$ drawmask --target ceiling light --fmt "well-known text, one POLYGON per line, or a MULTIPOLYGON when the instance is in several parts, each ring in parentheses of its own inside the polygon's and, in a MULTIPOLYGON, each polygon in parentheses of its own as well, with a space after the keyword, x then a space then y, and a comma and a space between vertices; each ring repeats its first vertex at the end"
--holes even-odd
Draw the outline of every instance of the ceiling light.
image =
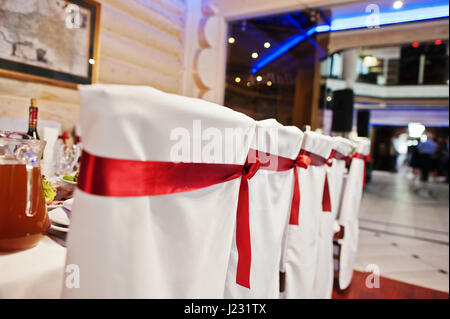
POLYGON ((272 85, 272 81, 268 80, 270 81, 267 81, 266 85, 267 83, 267 86, 271 86, 272 85))
POLYGON ((372 56, 366 56, 365 58, 364 56, 363 62, 364 66, 369 67, 373 67, 378 65, 378 59, 376 57, 372 56))
POLYGON ((236 83, 239 83, 241 81, 240 77, 236 77, 235 80, 236 83))
POLYGON ((235 43, 235 38, 233 37, 229 37, 228 39, 228 43, 232 44, 235 43))
POLYGON ((393 4, 393 8, 395 9, 399 9, 403 7, 403 1, 395 1, 393 4))
POLYGON ((258 53, 257 52, 253 52, 251 55, 251 57, 255 59, 258 58, 258 53))
POLYGON ((249 83, 248 81, 246 85, 248 86, 246 87, 248 87, 252 86, 251 85, 250 81, 249 83))
POLYGON ((87 61, 92 65, 95 64, 95 59, 91 58, 87 61))
POLYGON ((256 78, 256 79, 258 82, 262 81, 262 76, 258 75, 256 78))
POLYGON ((271 44, 269 42, 265 42, 264 45, 265 48, 270 48, 271 44))
POLYGON ((411 138, 420 138, 423 134, 425 130, 425 126, 423 124, 419 123, 411 122, 412 123, 408 123, 408 133, 411 138))

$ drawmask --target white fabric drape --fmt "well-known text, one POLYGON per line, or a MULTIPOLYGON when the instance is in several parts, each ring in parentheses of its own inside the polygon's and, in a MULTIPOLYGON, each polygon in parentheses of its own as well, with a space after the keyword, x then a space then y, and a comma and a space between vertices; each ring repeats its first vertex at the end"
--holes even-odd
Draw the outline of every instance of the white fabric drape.
MULTIPOLYGON (((340 204, 342 186, 344 175, 346 168, 346 164, 345 160, 333 158, 331 167, 327 167, 327 176, 330 193, 331 207, 331 212, 324 212, 320 217, 319 249, 317 264, 317 268, 314 287, 315 297, 319 299, 331 298, 332 294, 334 277, 333 256, 333 246, 334 224, 336 221, 337 214, 340 204)), ((352 144, 349 140, 339 137, 333 137, 333 149, 341 154, 348 157, 352 151, 352 144)))
MULTIPOLYGON (((284 266, 282 270, 285 272, 285 290, 281 295, 282 298, 314 298, 314 284, 317 268, 319 242, 320 222, 322 211, 322 199, 324 187, 326 169, 326 165, 318 166, 310 165, 307 170, 299 169, 300 197, 300 202, 299 225, 288 225, 287 244, 284 259, 284 266)), ((315 154, 325 158, 329 158, 332 148, 332 138, 309 131, 304 133, 303 143, 301 149, 315 154)))
MULTIPOLYGON (((63 294, 64 298, 223 298, 228 264, 233 239, 240 178, 195 191, 159 196, 125 197, 114 197, 96 196, 76 190, 68 241, 67 264, 76 264, 80 271, 80 288, 65 288, 63 294)), ((214 162, 244 165, 255 127, 255 120, 228 108, 204 101, 165 93, 149 87, 109 85, 94 85, 80 87, 81 107, 81 116, 80 120, 84 149, 91 154, 112 158, 148 161, 173 161, 173 146, 185 145, 190 152, 182 154, 178 161, 193 162, 214 162), (216 156, 206 161, 198 152, 211 142, 211 133, 215 131, 225 137, 228 128, 241 130, 241 134, 230 143, 220 141, 216 156), (189 140, 176 139, 187 132, 189 140)))
MULTIPOLYGON (((288 223, 293 192, 294 178, 293 169, 285 171, 275 171, 260 169, 249 181, 249 197, 251 240, 252 257, 251 262, 250 289, 241 286, 236 284, 237 247, 234 239, 231 253, 225 292, 225 298, 279 298, 279 267, 281 255, 282 241, 288 223)), ((253 149, 294 160, 298 155, 304 134, 297 127, 284 127, 273 119, 257 122, 256 134, 252 144, 253 149)), ((272 167, 276 166, 276 162, 271 162, 272 167)), ((260 162, 265 162, 263 156, 260 162)))
MULTIPOLYGON (((358 219, 360 204, 362 196, 365 161, 362 159, 352 158, 348 176, 345 185, 339 217, 339 224, 344 227, 344 239, 339 239, 340 249, 339 276, 339 285, 340 289, 346 289, 349 285, 351 281, 355 262, 358 245, 359 230, 358 219)), ((367 156, 370 152, 370 142, 366 139, 360 138, 357 143, 355 152, 367 156)))

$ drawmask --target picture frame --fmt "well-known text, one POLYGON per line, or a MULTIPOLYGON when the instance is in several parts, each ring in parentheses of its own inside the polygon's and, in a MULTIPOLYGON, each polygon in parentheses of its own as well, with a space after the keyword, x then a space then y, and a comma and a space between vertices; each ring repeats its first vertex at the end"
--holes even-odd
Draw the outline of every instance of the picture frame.
POLYGON ((4 77, 33 82, 37 82, 75 89, 78 84, 91 84, 97 82, 98 77, 99 37, 101 4, 93 0, 47 0, 28 7, 26 1, 22 1, 22 6, 14 0, 4 0, 0 6, 0 77, 4 77))

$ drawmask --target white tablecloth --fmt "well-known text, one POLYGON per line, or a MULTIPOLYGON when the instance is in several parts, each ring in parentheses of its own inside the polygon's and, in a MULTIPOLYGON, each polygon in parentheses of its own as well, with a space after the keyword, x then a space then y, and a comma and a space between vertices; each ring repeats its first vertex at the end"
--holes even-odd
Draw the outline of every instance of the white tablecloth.
POLYGON ((44 237, 36 247, 26 250, 10 253, 0 252, 0 299, 9 298, 60 298, 63 284, 66 253, 66 249, 48 237, 44 237))

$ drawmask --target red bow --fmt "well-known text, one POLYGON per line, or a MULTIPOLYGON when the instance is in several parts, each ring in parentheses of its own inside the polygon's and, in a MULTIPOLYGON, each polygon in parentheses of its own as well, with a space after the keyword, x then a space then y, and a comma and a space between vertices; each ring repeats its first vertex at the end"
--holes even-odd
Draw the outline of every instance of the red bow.
MULTIPOLYGON (((300 203, 300 190, 297 167, 307 168, 311 162, 309 156, 300 153, 295 160, 285 157, 271 154, 253 149, 250 149, 247 158, 246 166, 250 162, 258 161, 258 168, 260 169, 280 172, 294 169, 294 193, 292 199, 290 220, 289 224, 298 225, 298 219, 300 203)), ((241 186, 238 207, 238 219, 236 225, 236 235, 241 234, 240 240, 241 246, 241 250, 237 243, 238 236, 236 239, 236 244, 238 248, 239 257, 237 278, 236 282, 245 287, 250 288, 250 265, 251 261, 250 224, 248 212, 249 212, 248 201, 248 184, 241 182, 241 186), (243 205, 248 205, 239 210, 239 204, 242 198, 243 205), (242 226, 237 231, 240 224, 242 226), (239 212, 245 212, 240 215, 239 212)), ((252 174, 250 173, 251 167, 247 170, 247 178, 250 179, 256 171, 252 174)))
POLYGON ((294 188, 292 201, 291 206, 290 219, 289 224, 294 225, 299 225, 299 218, 300 198, 300 194, 299 181, 297 167, 307 169, 311 163, 311 158, 307 155, 300 152, 296 159, 292 164, 293 169, 294 173, 294 188))
POLYGON ((58 139, 62 139, 63 140, 63 144, 66 144, 66 140, 69 139, 69 135, 67 131, 64 131, 59 137, 58 135, 58 139))
POLYGON ((370 154, 368 155, 363 155, 360 153, 355 153, 352 157, 352 158, 361 159, 364 161, 364 165, 363 180, 363 187, 365 186, 366 182, 366 163, 370 162, 370 154))
MULTIPOLYGON (((332 162, 331 158, 334 153, 332 152, 327 160, 325 158, 313 153, 303 150, 299 154, 306 155, 311 159, 310 165, 318 166, 325 165, 331 166, 332 162)), ((331 205, 329 187, 327 178, 327 174, 325 172, 325 178, 323 194, 322 201, 322 210, 325 212, 331 212, 331 205)))
POLYGON ((248 159, 243 167, 238 200, 236 222, 236 244, 238 252, 238 259, 236 283, 245 287, 250 288, 251 251, 250 219, 249 218, 249 199, 248 180, 254 176, 260 167, 260 160, 256 157, 254 163, 249 163, 248 159))
MULTIPOLYGON (((326 170, 325 175, 324 188, 322 202, 322 211, 325 212, 330 212, 332 211, 331 206, 331 198, 329 188, 328 177, 328 173, 326 170)), ((330 154, 327 160, 326 159, 326 163, 330 168, 333 164, 333 158, 335 157, 336 151, 333 149, 330 154)))
POLYGON ((236 283, 250 289, 251 243, 250 238, 248 188, 248 179, 252 178, 259 168, 261 164, 257 158, 251 163, 247 162, 243 165, 230 164, 169 162, 157 161, 143 161, 108 158, 93 155, 83 150, 79 176, 78 187, 84 192, 96 195, 104 196, 127 197, 146 196, 170 194, 200 189, 241 177, 238 204, 236 218, 236 243, 238 251, 238 261, 236 283))
POLYGON ((311 162, 311 158, 303 152, 301 151, 294 161, 292 159, 263 152, 257 150, 251 149, 248 156, 249 159, 258 158, 261 160, 261 165, 260 169, 270 170, 275 171, 284 171, 288 170, 293 169, 294 175, 294 185, 293 196, 291 206, 290 219, 289 223, 293 225, 299 225, 299 214, 300 194, 299 181, 297 167, 299 167, 307 169, 311 162))

